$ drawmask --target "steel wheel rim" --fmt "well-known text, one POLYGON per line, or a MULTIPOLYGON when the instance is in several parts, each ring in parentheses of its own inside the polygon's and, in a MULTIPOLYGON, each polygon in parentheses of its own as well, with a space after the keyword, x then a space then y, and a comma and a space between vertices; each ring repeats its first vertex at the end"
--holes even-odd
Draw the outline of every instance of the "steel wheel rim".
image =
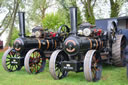
POLYGON ((63 56, 64 53, 64 59, 65 57, 67 58, 64 60, 66 60, 67 59, 68 61, 68 57, 67 57, 65 56, 67 56, 62 50, 55 50, 52 54, 50 59, 49 66, 49 70, 52 77, 56 80, 61 79, 67 76, 68 72, 61 69, 61 62, 59 62, 63 60, 61 57, 60 59, 60 56, 61 52, 63 56), (58 55, 59 55, 59 56, 58 57, 58 55))
POLYGON ((83 68, 84 70, 85 79, 88 81, 95 81, 93 82, 100 80, 102 71, 102 67, 100 53, 95 50, 89 50, 86 54, 85 56, 83 68))

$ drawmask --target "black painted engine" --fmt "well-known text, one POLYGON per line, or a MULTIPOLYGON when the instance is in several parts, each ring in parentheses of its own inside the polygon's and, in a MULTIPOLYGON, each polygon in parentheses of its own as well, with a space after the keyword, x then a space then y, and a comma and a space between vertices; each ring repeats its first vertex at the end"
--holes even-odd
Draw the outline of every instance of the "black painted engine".
POLYGON ((70 30, 68 27, 69 26, 64 25, 60 26, 60 27, 57 32, 49 32, 49 31, 42 28, 43 27, 38 26, 32 29, 32 35, 30 36, 26 36, 25 29, 25 19, 24 12, 19 12, 19 23, 20 31, 19 38, 16 39, 13 44, 13 47, 8 49, 4 54, 2 60, 2 64, 5 70, 10 72, 19 70, 23 67, 21 66, 25 66, 26 71, 29 73, 35 73, 35 74, 43 71, 44 67, 45 67, 46 59, 48 59, 50 58, 50 54, 56 49, 62 48, 62 43, 68 34, 70 30), (61 31, 64 30, 66 31, 61 31))
POLYGON ((108 30, 105 31, 97 27, 90 24, 85 24, 85 26, 81 25, 77 31, 77 10, 75 7, 71 7, 70 10, 71 29, 70 35, 65 39, 63 45, 62 49, 55 50, 52 54, 50 60, 49 69, 51 74, 54 79, 61 79, 67 76, 68 72, 70 71, 79 72, 83 71, 84 73, 85 79, 88 81, 95 81, 100 80, 102 71, 102 65, 103 61, 104 63, 113 64, 117 66, 124 66, 125 64, 125 58, 124 51, 126 44, 126 39, 124 35, 122 35, 118 34, 116 24, 115 26, 115 22, 111 22, 108 27, 108 30))

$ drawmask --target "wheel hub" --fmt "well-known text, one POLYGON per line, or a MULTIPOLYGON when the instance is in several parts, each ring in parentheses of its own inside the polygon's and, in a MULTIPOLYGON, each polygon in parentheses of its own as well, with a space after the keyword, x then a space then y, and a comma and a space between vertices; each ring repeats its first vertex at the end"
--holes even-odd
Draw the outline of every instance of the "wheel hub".
POLYGON ((10 59, 10 64, 13 65, 18 65, 19 64, 18 60, 14 59, 10 59))
POLYGON ((15 65, 19 63, 15 60, 12 60, 11 63, 11 65, 15 65))
POLYGON ((41 61, 39 59, 35 59, 32 61, 36 64, 37 64, 41 61))

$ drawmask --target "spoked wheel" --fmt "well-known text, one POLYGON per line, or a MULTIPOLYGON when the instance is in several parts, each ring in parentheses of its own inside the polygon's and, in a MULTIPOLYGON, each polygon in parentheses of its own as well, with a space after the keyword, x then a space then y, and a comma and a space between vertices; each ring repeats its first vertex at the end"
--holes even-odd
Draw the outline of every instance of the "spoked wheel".
POLYGON ((67 61, 68 59, 67 55, 62 51, 61 50, 57 50, 53 52, 50 58, 49 69, 52 76, 55 80, 61 79, 67 76, 68 72, 62 69, 61 66, 62 61, 67 61))
POLYGON ((108 25, 108 38, 112 41, 116 39, 116 36, 115 36, 117 32, 117 25, 115 21, 111 21, 113 22, 109 22, 108 25))
POLYGON ((38 49, 33 49, 27 52, 29 53, 26 54, 24 63, 26 71, 31 74, 36 74, 42 72, 44 70, 46 61, 45 55, 42 53, 44 52, 42 52, 38 49))
POLYGON ((20 64, 20 59, 19 61, 20 57, 20 53, 19 53, 15 50, 12 48, 10 48, 6 51, 5 52, 2 58, 2 65, 5 70, 11 72, 13 72, 21 69, 22 67, 20 64))
POLYGON ((101 58, 99 53, 95 50, 90 50, 86 53, 84 61, 84 66, 83 66, 85 78, 87 81, 95 81, 100 80, 102 71, 101 58))
POLYGON ((125 53, 124 51, 126 50, 124 50, 126 46, 126 38, 122 35, 116 35, 116 41, 117 42, 113 43, 112 48, 112 54, 113 64, 117 66, 125 66, 126 65, 125 58, 126 60, 125 53))
POLYGON ((58 30, 58 32, 59 34, 64 33, 69 33, 70 32, 70 28, 66 25, 61 25, 58 30))

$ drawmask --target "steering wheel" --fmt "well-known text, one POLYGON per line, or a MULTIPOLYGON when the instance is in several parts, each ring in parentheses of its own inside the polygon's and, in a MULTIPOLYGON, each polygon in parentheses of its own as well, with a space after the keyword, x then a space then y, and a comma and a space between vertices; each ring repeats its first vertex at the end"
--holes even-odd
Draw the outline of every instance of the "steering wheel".
POLYGON ((58 30, 59 35, 61 33, 69 33, 70 32, 70 28, 66 25, 61 25, 58 30), (66 29, 65 30, 65 28, 66 28, 66 29))

